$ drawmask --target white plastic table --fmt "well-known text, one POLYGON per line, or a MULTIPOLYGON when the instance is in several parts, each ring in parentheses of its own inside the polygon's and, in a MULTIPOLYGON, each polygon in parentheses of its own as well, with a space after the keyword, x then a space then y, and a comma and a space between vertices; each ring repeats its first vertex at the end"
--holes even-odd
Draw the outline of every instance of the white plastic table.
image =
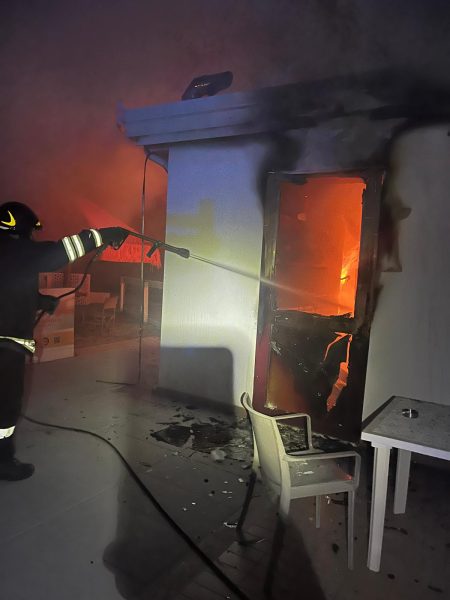
POLYGON ((362 440, 370 441, 375 450, 368 562, 368 567, 373 571, 379 571, 381 556, 384 527, 390 453, 391 448, 398 448, 398 454, 394 504, 394 514, 405 513, 411 456, 414 452, 450 461, 450 406, 426 402, 400 397, 393 397, 372 422, 367 425, 362 433, 362 440), (419 418, 411 419, 402 415, 402 409, 417 409, 419 418))

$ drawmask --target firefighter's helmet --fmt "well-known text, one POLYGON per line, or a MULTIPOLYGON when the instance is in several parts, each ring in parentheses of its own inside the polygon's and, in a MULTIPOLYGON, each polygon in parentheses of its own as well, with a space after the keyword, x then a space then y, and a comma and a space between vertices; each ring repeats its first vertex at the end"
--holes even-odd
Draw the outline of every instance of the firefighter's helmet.
POLYGON ((42 229, 42 226, 36 214, 26 205, 18 202, 8 202, 0 206, 0 230, 5 230, 11 233, 17 234, 22 237, 31 237, 34 230, 42 229))

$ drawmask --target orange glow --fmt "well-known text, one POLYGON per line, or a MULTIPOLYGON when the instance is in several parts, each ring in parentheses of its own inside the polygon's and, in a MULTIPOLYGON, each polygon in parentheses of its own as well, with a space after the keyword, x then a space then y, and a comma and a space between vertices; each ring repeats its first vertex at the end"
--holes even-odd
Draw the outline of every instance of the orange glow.
MULTIPOLYGON (((125 242, 119 250, 114 250, 113 248, 109 248, 100 256, 100 260, 104 260, 110 262, 133 263, 140 263, 142 252, 140 239, 135 238, 137 243, 134 243, 133 238, 130 240, 125 242)), ((160 253, 158 249, 150 258, 146 256, 152 245, 150 244, 144 244, 144 263, 149 264, 159 269, 162 267, 160 253)))
MULTIPOLYGON (((339 376, 333 387, 332 391, 330 395, 327 400, 327 412, 328 412, 335 407, 339 396, 344 388, 347 386, 348 373, 349 355, 350 345, 352 340, 352 336, 350 334, 347 346, 347 352, 346 361, 340 363, 340 371, 339 376)), ((347 334, 341 333, 336 333, 337 337, 328 347, 325 355, 324 362, 328 353, 329 348, 335 343, 347 334)))
POLYGON ((279 287, 276 298, 278 310, 295 310, 327 316, 348 314, 353 317, 357 287, 362 211, 362 195, 366 185, 360 178, 340 177, 310 178, 305 185, 281 184, 280 215, 277 245, 276 280, 279 287))
POLYGON ((325 362, 326 358, 327 358, 330 347, 347 334, 342 333, 338 333, 335 335, 337 335, 336 339, 331 342, 327 347, 324 358, 322 362, 322 363, 325 362))
MULTIPOLYGON (((49 211, 48 218, 42 219, 45 226, 44 231, 38 233, 36 237, 41 240, 50 239, 56 239, 67 235, 71 235, 84 229, 100 229, 104 227, 121 227, 135 232, 130 226, 90 200, 78 198, 72 201, 70 211, 53 210, 49 211)), ((100 260, 111 262, 140 263, 141 257, 141 240, 130 235, 120 249, 116 251, 110 247, 100 256, 100 260)), ((160 269, 161 265, 161 259, 159 249, 149 259, 146 255, 153 244, 144 244, 144 262, 160 269)))
MULTIPOLYGON (((343 309, 344 312, 350 312, 353 316, 355 298, 356 294, 357 280, 359 261, 359 255, 360 245, 359 241, 348 251, 344 250, 340 282, 340 287, 339 304, 343 309)), ((353 241, 349 235, 349 244, 353 241)))

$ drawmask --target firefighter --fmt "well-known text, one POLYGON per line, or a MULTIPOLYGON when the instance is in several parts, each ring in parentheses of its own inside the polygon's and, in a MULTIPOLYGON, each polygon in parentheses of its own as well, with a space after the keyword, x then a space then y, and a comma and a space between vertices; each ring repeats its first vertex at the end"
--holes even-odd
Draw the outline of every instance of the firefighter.
POLYGON ((105 243, 120 245, 128 235, 126 231, 118 227, 84 230, 78 234, 63 238, 57 242, 36 242, 33 238, 34 231, 42 229, 41 223, 32 210, 22 203, 9 202, 0 206, 0 480, 18 481, 30 477, 34 471, 34 465, 22 463, 15 458, 14 432, 21 410, 21 403, 23 394, 26 356, 32 356, 35 350, 33 335, 36 314, 39 309, 53 313, 59 302, 57 298, 39 294, 38 276, 40 272, 53 272, 76 260, 105 243))

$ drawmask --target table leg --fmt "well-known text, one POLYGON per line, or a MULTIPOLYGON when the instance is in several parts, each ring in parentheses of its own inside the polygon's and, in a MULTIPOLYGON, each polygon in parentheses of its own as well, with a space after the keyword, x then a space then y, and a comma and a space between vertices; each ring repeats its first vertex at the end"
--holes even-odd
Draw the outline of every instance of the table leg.
POLYGON ((368 566, 371 571, 379 571, 380 567, 382 545, 384 529, 388 476, 390 453, 390 448, 383 446, 375 447, 375 453, 373 479, 372 500, 370 530, 368 561, 368 566))
POLYGON ((399 449, 398 452, 397 467, 394 502, 394 508, 393 512, 396 514, 401 514, 405 513, 406 507, 407 496, 409 477, 411 457, 411 452, 399 449))

